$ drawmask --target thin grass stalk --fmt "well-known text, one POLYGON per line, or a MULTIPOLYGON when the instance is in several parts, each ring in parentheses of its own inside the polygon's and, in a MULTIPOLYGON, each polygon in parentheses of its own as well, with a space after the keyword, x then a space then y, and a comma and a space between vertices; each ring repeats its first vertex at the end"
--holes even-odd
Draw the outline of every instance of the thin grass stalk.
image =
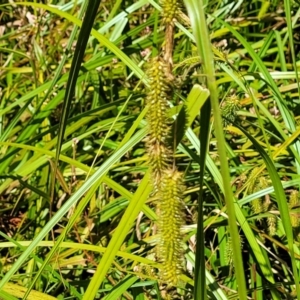
POLYGON ((201 130, 199 134, 199 140, 201 140, 200 151, 199 163, 200 167, 200 179, 199 177, 200 190, 198 200, 198 211, 197 232, 196 236, 197 244, 196 250, 195 273, 195 294, 200 296, 198 297, 202 299, 207 299, 206 283, 205 266, 205 255, 204 251, 205 243, 204 229, 203 222, 204 224, 203 207, 203 192, 205 169, 205 165, 208 147, 209 142, 210 128, 210 120, 211 104, 208 98, 201 109, 201 113, 200 126, 201 130))
MULTIPOLYGON (((97 14, 98 8, 102 0, 95 0, 93 1, 89 1, 86 11, 86 14, 79 32, 78 40, 76 46, 66 87, 66 91, 60 120, 59 122, 59 126, 57 142, 56 151, 55 166, 52 180, 51 191, 51 198, 53 199, 54 195, 55 179, 57 171, 59 158, 64 136, 72 100, 74 94, 78 76, 83 59, 86 47, 92 28, 95 19, 97 14)), ((51 214, 51 208, 50 211, 51 214)))
MULTIPOLYGON (((236 277, 238 288, 239 299, 242 300, 247 299, 247 293, 241 249, 240 239, 237 226, 233 199, 234 199, 231 187, 229 172, 229 168, 227 160, 225 140, 223 132, 222 121, 220 109, 216 82, 215 77, 213 53, 207 28, 203 1, 191 0, 185 0, 185 4, 187 8, 196 42, 200 56, 202 57, 204 73, 206 74, 208 88, 210 92, 210 100, 214 116, 215 132, 217 141, 219 158, 220 158, 221 170, 228 216, 229 230, 232 241, 233 260, 236 273, 236 277)), ((194 298, 199 300, 197 285, 197 278, 195 281, 195 291, 194 298)))
POLYGON ((296 58, 294 45, 293 32, 293 26, 291 14, 292 9, 291 6, 291 1, 289 0, 284 0, 284 4, 286 19, 287 21, 288 33, 290 48, 291 53, 292 57, 293 65, 296 76, 296 79, 298 92, 300 95, 300 86, 299 81, 298 68, 296 63, 297 59, 296 58))

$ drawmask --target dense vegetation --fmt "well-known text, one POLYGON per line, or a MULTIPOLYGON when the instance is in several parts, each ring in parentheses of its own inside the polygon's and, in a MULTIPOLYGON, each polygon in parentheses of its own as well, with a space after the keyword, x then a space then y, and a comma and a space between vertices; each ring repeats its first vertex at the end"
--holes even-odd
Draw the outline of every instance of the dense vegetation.
POLYGON ((1 1, 0 16, 0 263, 0 299, 113 299, 300 299, 299 273, 300 269, 300 225, 299 210, 300 150, 299 51, 299 24, 300 6, 297 1, 253 1, 147 0, 125 1, 51 0, 26 2, 1 1))

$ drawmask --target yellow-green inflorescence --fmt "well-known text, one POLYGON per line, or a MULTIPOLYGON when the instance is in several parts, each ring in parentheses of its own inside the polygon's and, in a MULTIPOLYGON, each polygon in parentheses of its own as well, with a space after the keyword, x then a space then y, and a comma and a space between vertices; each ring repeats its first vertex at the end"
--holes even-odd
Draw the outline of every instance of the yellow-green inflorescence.
POLYGON ((176 18, 180 11, 180 7, 179 2, 178 0, 161 0, 161 3, 163 15, 163 19, 165 24, 173 24, 176 19, 176 18))
POLYGON ((295 190, 293 190, 290 195, 289 200, 290 215, 291 223, 293 228, 299 228, 300 224, 300 220, 295 210, 294 213, 292 210, 295 208, 299 207, 300 203, 299 196, 299 191, 295 190))
POLYGON ((163 58, 157 57, 151 60, 147 72, 149 83, 149 87, 147 92, 146 103, 148 107, 147 117, 149 132, 146 141, 146 145, 148 157, 148 163, 151 173, 151 179, 153 187, 153 193, 158 199, 157 203, 158 229, 160 241, 157 247, 157 256, 163 267, 161 274, 162 280, 170 286, 176 285, 183 266, 183 258, 182 241, 180 233, 180 229, 183 222, 182 212, 183 194, 183 184, 182 175, 173 164, 174 160, 172 132, 172 123, 168 115, 169 103, 172 99, 172 85, 167 75, 167 65, 163 58))
POLYGON ((223 118, 223 123, 224 127, 228 126, 229 125, 236 120, 237 116, 237 112, 239 111, 241 107, 240 102, 236 95, 234 95, 232 96, 227 98, 224 102, 222 106, 222 116, 226 118, 223 118))
MULTIPOLYGON (((249 188, 250 193, 251 192, 255 192, 259 191, 265 187, 268 187, 264 185, 268 182, 266 182, 264 177, 256 177, 258 176, 257 172, 258 168, 254 168, 250 175, 251 178, 253 178, 251 181, 249 188)), ((257 198, 257 199, 252 200, 251 204, 253 213, 255 214, 259 214, 263 212, 264 212, 264 204, 261 198, 257 198)))
POLYGON ((169 168, 169 166, 172 161, 172 148, 170 144, 170 138, 171 126, 168 115, 168 100, 172 99, 172 89, 166 75, 166 65, 162 58, 153 58, 150 63, 150 66, 147 72, 149 80, 149 89, 147 93, 146 103, 148 107, 147 119, 149 128, 149 133, 146 142, 146 144, 149 160, 148 162, 151 168, 154 182, 154 187, 156 188, 160 180, 163 171, 169 168))
MULTIPOLYGON (((234 270, 233 257, 233 249, 232 238, 229 236, 227 239, 227 243, 226 241, 224 256, 225 255, 225 262, 229 267, 230 265, 230 269, 234 270)), ((244 243, 244 241, 241 235, 240 239, 241 237, 240 243, 241 241, 241 247, 243 250, 244 243)))
MULTIPOLYGON (((277 225, 278 221, 276 216, 274 214, 270 214, 272 215, 267 218, 268 231, 271 236, 274 236, 276 233, 277 229, 277 225)), ((268 206, 268 210, 276 210, 276 207, 272 204, 268 206)))
MULTIPOLYGON (((262 213, 269 212, 276 209, 275 205, 271 202, 270 198, 267 194, 263 199, 259 198, 252 200, 251 204, 253 213, 258 214, 262 213)), ((254 176, 256 171, 258 170, 254 169, 251 175, 254 178, 252 184, 251 188, 252 192, 256 192, 264 189, 268 187, 269 185, 268 180, 263 176, 258 177, 258 178, 254 176)), ((276 216, 274 214, 270 213, 270 214, 267 218, 267 223, 269 234, 272 236, 276 234, 278 221, 276 216)))
POLYGON ((184 187, 182 179, 182 174, 176 170, 169 170, 163 173, 159 194, 160 200, 157 211, 159 219, 158 224, 158 228, 160 236, 160 242, 158 245, 157 250, 158 256, 162 263, 163 264, 162 279, 170 285, 176 285, 178 281, 178 278, 182 271, 183 265, 183 261, 182 238, 180 230, 183 222, 182 211, 183 213, 183 205, 182 203, 184 187))

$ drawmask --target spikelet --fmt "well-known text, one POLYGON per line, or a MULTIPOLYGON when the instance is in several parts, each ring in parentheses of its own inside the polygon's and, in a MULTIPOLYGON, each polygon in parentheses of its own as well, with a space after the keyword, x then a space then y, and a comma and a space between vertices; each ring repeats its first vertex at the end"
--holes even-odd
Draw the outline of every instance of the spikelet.
MULTIPOLYGON (((277 217, 273 214, 271 214, 271 215, 267 217, 267 225, 269 234, 272 236, 276 234, 277 226, 277 221, 278 223, 277 217)), ((271 202, 269 195, 267 195, 264 197, 263 206, 263 212, 269 212, 270 210, 274 210, 276 209, 275 205, 271 202)), ((264 177, 260 177, 258 180, 258 189, 261 190, 267 188, 269 185, 267 179, 264 177)))
POLYGON ((257 178, 258 178, 261 172, 259 167, 254 167, 256 168, 253 168, 249 175, 249 178, 247 182, 248 182, 249 186, 249 191, 252 192, 253 192, 255 187, 256 187, 257 182, 257 178))
MULTIPOLYGON (((251 188, 252 192, 256 192, 267 187, 268 187, 268 183, 266 179, 262 176, 257 179, 257 177, 255 177, 258 168, 255 168, 250 175, 254 177, 251 188)), ((254 214, 259 214, 265 211, 266 211, 266 207, 264 202, 263 202, 261 198, 257 198, 259 199, 254 199, 251 203, 252 210, 254 214)))
MULTIPOLYGON (((299 206, 300 204, 299 197, 299 193, 297 190, 293 190, 290 195, 289 200, 289 207, 291 210, 295 207, 299 206)), ((293 228, 298 228, 300 225, 300 220, 297 215, 297 214, 291 211, 290 214, 291 224, 293 228)))
POLYGON ((251 203, 252 212, 255 214, 259 214, 259 213, 263 212, 263 204, 261 199, 259 198, 252 200, 251 203))
MULTIPOLYGON (((225 257, 225 262, 229 267, 230 265, 230 269, 234 270, 233 257, 233 251, 232 238, 229 236, 227 240, 227 242, 225 246, 225 251, 224 253, 225 257)), ((240 242, 241 248, 242 250, 244 245, 244 241, 241 235, 240 237, 240 242)))
MULTIPOLYGON (((275 215, 272 215, 267 218, 268 231, 270 235, 270 236, 274 236, 276 234, 277 226, 277 219, 275 215)), ((271 205, 269 209, 270 210, 275 209, 275 206, 273 205, 271 205)))
POLYGON ((188 68, 197 64, 201 63, 201 57, 196 55, 194 56, 190 56, 182 60, 177 64, 174 66, 174 70, 175 70, 182 67, 186 67, 188 68))
POLYGON ((224 256, 225 262, 225 263, 231 267, 233 266, 233 253, 232 240, 230 236, 229 236, 227 240, 227 242, 225 246, 225 250, 224 252, 225 258, 224 256))
POLYGON ((177 284, 179 275, 181 274, 183 266, 183 258, 182 237, 180 231, 183 221, 182 213, 183 203, 182 205, 184 187, 182 179, 182 174, 176 170, 166 170, 163 174, 159 192, 160 200, 158 206, 158 217, 159 215, 158 227, 160 238, 160 242, 157 247, 157 253, 159 261, 161 261, 163 265, 163 269, 161 273, 161 277, 169 286, 177 284))
POLYGON ((178 0, 162 0, 161 3, 163 16, 163 20, 165 24, 173 24, 179 14, 180 10, 180 5, 178 0))
POLYGON ((156 276, 155 270, 152 266, 145 264, 141 264, 139 265, 138 265, 134 267, 134 271, 137 273, 139 273, 149 278, 152 277, 152 278, 156 276))
POLYGON ((223 126, 225 127, 229 125, 236 120, 238 110, 240 110, 241 106, 239 100, 236 95, 232 95, 234 96, 229 97, 225 100, 221 109, 223 118, 223 126))
MULTIPOLYGON (((251 204, 252 205, 252 209, 255 214, 259 214, 263 212, 269 212, 270 210, 274 210, 276 209, 275 205, 271 202, 269 195, 266 195, 263 199, 263 201, 261 198, 253 200, 251 204)), ((278 221, 276 216, 272 213, 271 215, 267 217, 267 225, 269 234, 272 236, 276 234, 277 226, 278 221)), ((269 185, 268 180, 263 176, 262 176, 255 180, 255 187, 254 185, 253 190, 254 192, 267 188, 269 185)))
MULTIPOLYGON (((270 236, 274 236, 276 234, 277 226, 277 217, 273 214, 271 214, 271 215, 267 217, 267 221, 268 231, 270 235, 270 236)), ((270 210, 274 210, 276 209, 275 205, 271 202, 269 197, 266 197, 264 202, 263 204, 264 208, 264 212, 269 212, 270 210)))
POLYGON ((155 190, 156 189, 164 170, 167 169, 172 161, 172 150, 170 144, 170 139, 171 125, 167 113, 168 107, 168 99, 171 99, 172 95, 172 90, 171 85, 166 76, 166 65, 162 58, 153 58, 150 63, 150 67, 147 72, 149 80, 149 88, 146 99, 146 103, 148 107, 147 119, 149 128, 149 133, 146 142, 146 146, 149 159, 148 163, 151 168, 154 186, 155 190))

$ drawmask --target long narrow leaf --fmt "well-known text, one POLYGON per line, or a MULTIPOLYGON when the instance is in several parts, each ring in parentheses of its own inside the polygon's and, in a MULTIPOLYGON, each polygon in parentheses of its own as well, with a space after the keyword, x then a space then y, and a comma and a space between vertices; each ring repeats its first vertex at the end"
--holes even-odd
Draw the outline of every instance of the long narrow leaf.
MULTIPOLYGON (((191 0, 184 0, 185 4, 187 8, 196 42, 199 54, 202 57, 204 73, 207 78, 207 83, 210 95, 211 104, 214 116, 215 132, 218 144, 218 151, 220 159, 223 185, 229 220, 229 231, 231 236, 233 248, 233 259, 237 275, 238 291, 240 300, 247 300, 247 294, 244 271, 240 240, 236 223, 236 218, 234 209, 233 196, 230 184, 229 168, 228 166, 225 141, 223 131, 217 88, 215 77, 214 64, 211 45, 208 33, 204 11, 204 6, 203 1, 191 0)), ((194 294, 194 298, 197 299, 202 300, 201 295, 194 294)))

